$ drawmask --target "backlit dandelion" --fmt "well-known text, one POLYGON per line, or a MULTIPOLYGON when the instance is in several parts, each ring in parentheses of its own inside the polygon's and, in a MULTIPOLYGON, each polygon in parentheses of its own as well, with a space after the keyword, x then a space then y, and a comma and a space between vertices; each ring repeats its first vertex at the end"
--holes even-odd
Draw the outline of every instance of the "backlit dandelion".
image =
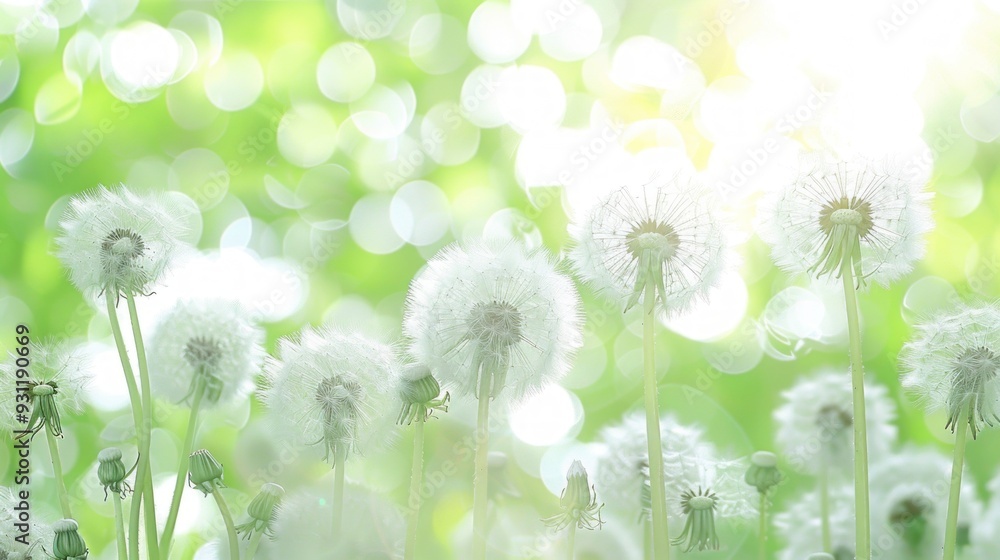
POLYGON ((454 390, 457 396, 475 395, 478 399, 476 467, 473 519, 473 557, 477 560, 485 559, 488 486, 488 429, 490 401, 499 398, 506 402, 517 401, 563 376, 569 368, 572 355, 582 344, 578 295, 570 279, 556 271, 547 255, 539 250, 529 251, 517 243, 477 241, 449 246, 432 259, 411 285, 404 320, 404 332, 412 341, 412 351, 418 360, 436 372, 446 387, 454 390))
POLYGON ((174 199, 157 194, 138 194, 123 186, 111 188, 102 187, 72 198, 60 224, 60 232, 56 239, 58 247, 57 254, 68 270, 72 281, 88 298, 104 292, 115 296, 127 294, 138 295, 150 292, 168 267, 178 250, 184 246, 182 239, 187 229, 185 218, 189 211, 174 199))
MULTIPOLYGON (((280 339, 278 346, 278 358, 267 360, 266 371, 267 385, 260 396, 269 410, 278 436, 305 446, 319 446, 335 472, 335 488, 343 489, 344 463, 351 453, 361 453, 386 445, 389 439, 388 428, 394 424, 396 409, 393 397, 399 374, 392 347, 362 335, 331 327, 316 328, 306 328, 298 335, 280 339)), ((334 533, 338 531, 340 524, 340 505, 335 502, 334 533)))
POLYGON ((904 346, 900 354, 903 373, 902 384, 923 400, 929 411, 944 409, 947 419, 945 427, 956 433, 945 544, 945 560, 953 560, 956 552, 961 483, 967 437, 970 431, 974 440, 984 425, 991 426, 1000 421, 1000 384, 996 381, 1000 370, 1000 309, 994 304, 963 305, 942 313, 917 327, 913 339, 904 346))

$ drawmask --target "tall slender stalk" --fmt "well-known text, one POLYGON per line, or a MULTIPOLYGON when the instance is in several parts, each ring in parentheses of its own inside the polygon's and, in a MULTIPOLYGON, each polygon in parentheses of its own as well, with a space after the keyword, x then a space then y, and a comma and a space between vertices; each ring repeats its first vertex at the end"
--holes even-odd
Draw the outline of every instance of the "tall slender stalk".
MULTIPOLYGON (((117 314, 116 305, 117 294, 106 291, 105 296, 110 325, 122 366, 129 395, 133 421, 140 451, 144 437, 143 422, 143 412, 133 370, 128 355, 117 314)), ((128 544, 129 556, 132 560, 140 560, 139 551, 139 521, 141 510, 142 492, 145 482, 146 470, 141 455, 136 472, 135 484, 138 491, 133 494, 130 512, 129 529, 129 540, 128 544)))
POLYGON ((230 511, 220 491, 217 488, 212 494, 218 506, 227 530, 230 553, 230 560, 240 560, 239 555, 239 544, 235 527, 230 511))
POLYGON ((765 492, 760 492, 759 519, 759 560, 766 560, 768 526, 767 521, 767 498, 765 492))
POLYGON ((335 458, 332 521, 332 537, 335 543, 340 538, 342 526, 344 491, 345 466, 347 454, 342 445, 337 447, 335 454, 335 458))
POLYGON ((118 560, 127 560, 127 552, 125 536, 124 518, 121 495, 117 492, 112 492, 112 496, 115 514, 115 526, 117 550, 117 556, 118 560))
POLYGON ((819 482, 820 486, 820 505, 821 535, 822 551, 832 555, 832 542, 830 516, 829 477, 829 473, 828 466, 824 463, 820 468, 819 482))
POLYGON ((957 546, 958 513, 960 498, 967 438, 967 424, 963 422, 958 422, 953 453, 953 463, 951 475, 949 500, 947 513, 943 560, 954 560, 957 546))
POLYGON ((181 450, 175 486, 167 519, 164 528, 159 548, 163 558, 169 558, 169 552, 189 467, 189 457, 193 449, 194 440, 197 430, 198 418, 204 393, 204 383, 197 381, 192 399, 191 408, 185 439, 181 450))
POLYGON ((409 506, 412 510, 408 528, 404 556, 404 560, 413 560, 415 556, 421 499, 420 493, 423 473, 423 448, 424 428, 426 416, 426 411, 422 406, 416 418, 416 424, 414 430, 414 441, 410 487, 409 492, 409 506))
POLYGON ((567 545, 567 560, 574 560, 575 556, 575 539, 577 527, 577 523, 573 522, 568 526, 567 545))
POLYGON ((50 429, 46 426, 45 430, 47 443, 49 448, 56 484, 57 493, 62 513, 64 518, 69 519, 73 518, 69 502, 67 489, 64 478, 62 463, 57 440, 52 434, 50 429))
POLYGON ((476 454, 474 487, 473 528, 473 560, 485 560, 487 543, 488 487, 488 454, 489 432, 489 409, 492 380, 492 373, 485 368, 481 368, 479 379, 476 454))
POLYGON ((254 560, 261 539, 264 531, 253 531, 249 542, 248 547, 245 553, 245 560, 254 560))
POLYGON ((841 268, 845 296, 850 344, 850 352, 853 398, 854 457, 856 534, 856 559, 861 560, 871 560, 871 548, 867 432, 864 385, 864 371, 861 346, 861 338, 859 314, 854 277, 850 259, 845 259, 841 268))
POLYGON ((658 560, 669 560, 669 537, 664 478, 658 397, 658 387, 656 374, 654 330, 655 324, 655 290, 653 282, 648 282, 645 289, 643 319, 644 392, 648 456, 650 471, 652 522, 652 530, 654 557, 658 560))
POLYGON ((652 526, 650 519, 644 516, 642 523, 643 537, 643 560, 654 560, 652 526))
POLYGON ((132 292, 126 292, 126 296, 134 342, 136 350, 142 401, 143 423, 142 428, 144 437, 140 441, 140 467, 145 464, 146 475, 141 489, 143 494, 143 507, 147 548, 150 560, 159 560, 158 542, 150 454, 152 419, 152 407, 151 392, 146 355, 134 298, 132 292))

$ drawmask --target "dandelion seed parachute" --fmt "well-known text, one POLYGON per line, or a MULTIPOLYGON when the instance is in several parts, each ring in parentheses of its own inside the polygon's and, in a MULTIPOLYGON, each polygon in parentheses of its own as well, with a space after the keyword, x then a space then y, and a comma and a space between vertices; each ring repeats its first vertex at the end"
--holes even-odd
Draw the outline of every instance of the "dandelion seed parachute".
MULTIPOLYGON (((28 346, 31 363, 29 370, 30 377, 20 381, 28 381, 30 386, 41 385, 49 385, 54 389, 51 398, 56 408, 56 420, 48 419, 44 421, 58 421, 60 412, 79 413, 83 410, 83 391, 92 380, 88 358, 80 347, 69 342, 42 341, 33 342, 28 346)), ((18 420, 16 396, 17 392, 12 389, 18 385, 16 358, 12 353, 0 366, 0 381, 11 390, 3 390, 0 402, 0 427, 6 435, 10 436, 14 430, 24 430, 29 428, 27 421, 18 420)))
POLYGON ((316 329, 306 327, 299 335, 280 339, 278 346, 278 358, 267 358, 265 367, 266 385, 261 394, 261 398, 270 411, 270 417, 279 438, 292 440, 303 446, 318 446, 324 451, 326 459, 332 462, 338 453, 362 453, 384 447, 390 442, 390 434, 398 410, 394 398, 399 372, 392 347, 362 335, 327 326, 316 329))
POLYGON ((577 273, 599 292, 622 301, 627 309, 642 300, 644 289, 649 282, 654 285, 657 302, 668 315, 684 311, 717 284, 726 265, 727 249, 722 225, 712 208, 711 196, 685 171, 666 171, 645 184, 630 184, 611 191, 598 200, 570 230, 576 244, 570 255, 577 273))
MULTIPOLYGON (((783 404, 773 413, 777 425, 776 442, 782 455, 791 467, 800 472, 817 474, 822 466, 829 466, 832 472, 849 472, 853 463, 853 402, 850 376, 834 371, 825 371, 800 379, 794 386, 782 393, 783 404)), ((870 456, 877 458, 886 454, 897 438, 895 406, 884 386, 868 383, 865 390, 868 430, 868 446, 870 456)))
POLYGON ((403 333, 412 340, 412 350, 417 360, 433 370, 445 388, 457 395, 476 395, 480 367, 492 369, 492 396, 502 402, 516 402, 562 377, 569 369, 572 355, 582 344, 579 296, 569 278, 555 270, 548 256, 540 250, 527 250, 515 242, 476 241, 448 246, 432 259, 412 283, 406 305, 403 333))
POLYGON ((1000 421, 1000 323, 1000 307, 992 304, 964 304, 940 314, 917 326, 913 337, 900 351, 900 361, 903 367, 902 385, 916 395, 930 411, 944 409, 948 418, 946 426, 954 430, 969 425, 975 438, 984 425, 992 426, 1000 421))
POLYGON ((191 400, 196 381, 205 384, 202 406, 208 407, 248 396, 253 387, 253 377, 262 371, 264 352, 261 345, 265 335, 246 310, 235 302, 223 300, 182 300, 161 319, 150 340, 149 347, 150 379, 153 393, 175 403, 191 400))
POLYGON ((69 272, 71 281, 90 299, 108 291, 117 295, 129 293, 138 295, 149 293, 160 279, 174 257, 186 245, 183 241, 191 211, 176 199, 158 194, 137 194, 125 187, 101 188, 73 197, 60 223, 60 232, 56 239, 57 255, 69 272))
POLYGON ((924 184, 910 176, 906 168, 891 161, 833 161, 815 155, 803 159, 799 175, 794 183, 763 198, 759 212, 759 235, 772 246, 773 257, 778 266, 792 273, 805 273, 824 278, 839 278, 843 259, 849 259, 860 284, 870 279, 885 286, 909 272, 924 252, 924 236, 933 226, 928 204, 929 197, 923 190, 924 184))

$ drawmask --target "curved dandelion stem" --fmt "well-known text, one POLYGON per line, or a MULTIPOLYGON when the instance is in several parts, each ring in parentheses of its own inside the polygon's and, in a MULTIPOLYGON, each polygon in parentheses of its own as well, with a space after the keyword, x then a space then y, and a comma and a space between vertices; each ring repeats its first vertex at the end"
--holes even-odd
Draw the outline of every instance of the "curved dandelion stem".
POLYGON ((951 475, 949 501, 946 522, 946 529, 943 560, 954 560, 956 552, 957 542, 958 510, 960 498, 967 438, 967 428, 966 423, 961 423, 956 432, 953 455, 953 463, 951 475))
POLYGON ((662 442, 660 428, 657 380, 656 376, 654 338, 655 316, 655 288, 653 282, 647 282, 645 290, 643 320, 644 391, 648 455, 650 471, 652 518, 652 531, 654 558, 661 560, 669 560, 669 539, 662 455, 662 442))
POLYGON ((172 500, 160 543, 160 550, 164 558, 168 558, 173 535, 189 467, 189 457, 192 451, 198 423, 198 417, 204 392, 204 383, 198 381, 195 388, 188 423, 188 427, 181 451, 172 500))
POLYGON ((409 506, 412 510, 408 528, 404 556, 405 560, 413 560, 415 554, 419 516, 421 502, 420 489, 422 484, 423 468, 423 446, 424 428, 426 413, 422 406, 415 420, 416 424, 414 428, 414 443, 409 498, 409 506))
POLYGON ((474 487, 473 530, 473 560, 486 560, 488 502, 488 453, 489 431, 489 409, 490 391, 492 384, 492 374, 485 368, 481 367, 479 376, 477 429, 476 434, 476 457, 474 487))
POLYGON ((861 338, 858 305, 851 258, 845 258, 841 268, 846 304, 849 335, 854 417, 853 423, 854 433, 854 455, 856 534, 856 556, 858 560, 869 560, 871 555, 870 511, 869 498, 867 431, 864 384, 864 372, 861 347, 861 338))
POLYGON ((335 456, 332 521, 332 537, 335 542, 339 540, 342 526, 345 470, 346 458, 347 454, 342 445, 337 447, 335 456))
POLYGON ((215 489, 212 494, 217 504, 224 522, 227 530, 230 553, 230 560, 240 560, 239 555, 239 544, 235 527, 230 511, 223 496, 219 490, 215 489))
POLYGON ((822 550, 827 553, 832 553, 832 543, 830 519, 829 480, 828 468, 824 462, 820 469, 819 479, 821 535, 822 550))
POLYGON ((760 491, 759 522, 759 560, 766 560, 768 524, 767 523, 767 500, 766 493, 760 491))
MULTIPOLYGON (((117 295, 107 290, 105 296, 110 325, 122 366, 129 395, 134 426, 140 449, 142 448, 142 441, 144 437, 143 424, 143 412, 133 370, 127 352, 115 305, 117 295)), ((142 491, 133 493, 130 511, 129 526, 129 557, 133 560, 139 560, 139 530, 142 496, 142 491)), ((146 470, 144 461, 140 460, 136 473, 135 483, 137 488, 144 488, 146 470)))
POLYGON ((118 560, 127 560, 127 552, 125 536, 124 522, 124 518, 121 495, 117 492, 113 492, 112 497, 114 505, 115 517, 115 526, 117 550, 117 556, 118 560))
POLYGON ((566 558, 569 560, 574 560, 575 556, 575 539, 577 527, 577 523, 575 521, 568 526, 567 545, 567 554, 566 558))
POLYGON ((152 402, 147 359, 134 298, 132 292, 126 292, 126 298, 134 341, 136 350, 141 392, 143 420, 142 426, 143 436, 140 440, 140 469, 145 465, 145 474, 141 488, 143 496, 143 507, 147 547, 150 560, 159 560, 159 555, 155 511, 150 460, 150 447, 152 420, 152 402))
POLYGON ((61 458, 57 440, 49 428, 45 428, 47 443, 49 448, 53 469, 57 493, 63 515, 64 518, 71 519, 73 518, 70 508, 67 489, 64 478, 61 458))
POLYGON ((245 553, 245 560, 254 560, 261 539, 264 531, 253 531, 249 542, 248 547, 245 553))

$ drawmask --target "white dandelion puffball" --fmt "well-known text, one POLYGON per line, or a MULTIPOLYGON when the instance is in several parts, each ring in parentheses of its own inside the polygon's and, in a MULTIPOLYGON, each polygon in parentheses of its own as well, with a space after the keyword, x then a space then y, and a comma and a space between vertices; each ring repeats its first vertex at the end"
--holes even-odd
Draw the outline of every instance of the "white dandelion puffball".
MULTIPOLYGON (((834 472, 849 472, 853 463, 853 402, 851 377, 848 372, 828 371, 801 378, 793 387, 782 393, 783 403, 773 414, 777 426, 776 444, 789 465, 797 471, 816 475, 822 468, 829 468, 834 472)), ((896 408, 885 387, 872 383, 866 383, 865 390, 869 454, 875 458, 885 454, 896 441, 896 408)))
POLYGON ((909 170, 892 162, 830 161, 816 155, 804 158, 800 172, 794 183, 763 198, 758 218, 760 236, 771 245, 773 257, 778 266, 792 273, 806 273, 822 278, 839 278, 845 261, 849 263, 860 284, 873 280, 885 286, 911 271, 914 263, 924 255, 924 234, 932 228, 932 221, 923 182, 914 180, 909 170))
POLYGON ((49 525, 38 520, 36 513, 32 513, 29 542, 28 546, 15 539, 22 534, 15 529, 15 523, 21 522, 14 516, 20 511, 24 510, 27 506, 20 503, 24 501, 31 503, 31 499, 22 500, 18 490, 0 486, 0 558, 14 560, 20 560, 44 557, 42 547, 51 547, 54 534, 49 525), (20 509, 15 510, 16 505, 20 509))
POLYGON ((264 332, 250 316, 248 311, 235 302, 219 299, 182 300, 162 318, 150 337, 149 348, 150 379, 153 393, 174 403, 189 401, 193 398, 197 382, 203 386, 202 406, 212 406, 247 396, 253 388, 253 377, 262 371, 264 352, 262 347, 264 332))
POLYGON ((899 358, 902 365, 902 385, 920 398, 930 411, 944 408, 948 418, 946 427, 953 431, 959 426, 969 425, 974 438, 984 424, 991 426, 1000 421, 1000 383, 997 378, 1000 371, 1000 308, 993 303, 969 305, 963 304, 954 309, 941 313, 916 327, 913 339, 903 346, 899 358))
POLYGON ((83 410, 83 391, 93 379, 88 358, 81 347, 68 342, 41 341, 28 344, 30 365, 27 369, 17 366, 18 355, 12 353, 0 366, 0 380, 5 388, 0 397, 0 428, 8 437, 16 430, 23 430, 28 427, 27 418, 31 416, 31 406, 26 412, 20 413, 18 395, 27 393, 31 387, 43 384, 53 387, 54 393, 52 397, 59 413, 80 414, 83 410))
POLYGON ((412 343, 412 351, 420 362, 429 366, 445 387, 456 395, 477 395, 481 372, 490 374, 490 395, 506 402, 517 401, 563 376, 570 369, 572 355, 582 344, 580 302, 575 286, 567 276, 556 271, 547 254, 540 250, 528 250, 516 242, 477 241, 452 245, 439 252, 413 281, 407 298, 403 330, 412 343))
POLYGON ((110 189, 104 187, 72 197, 60 223, 60 232, 56 239, 58 247, 57 255, 69 272, 71 281, 89 298, 106 292, 118 295, 132 294, 137 295, 149 293, 168 267, 178 250, 185 245, 181 238, 187 231, 187 218, 191 210, 180 204, 177 199, 158 194, 137 194, 123 186, 110 189))
MULTIPOLYGON (((780 541, 786 544, 778 556, 779 560, 803 560, 813 553, 822 552, 821 498, 817 491, 802 494, 773 516, 773 524, 780 541)), ((855 505, 853 483, 843 482, 830 485, 829 492, 830 532, 833 555, 836 560, 853 560, 855 556, 855 505)))
POLYGON ((727 249, 723 227, 713 209, 712 199, 705 189, 696 184, 689 173, 680 171, 672 174, 665 173, 646 184, 631 184, 615 189, 596 202, 578 223, 570 227, 576 244, 570 255, 578 274, 599 292, 622 301, 626 309, 643 300, 645 288, 652 283, 656 301, 667 314, 676 314, 687 309, 719 282, 727 261, 727 249))
POLYGON ((275 555, 264 557, 270 560, 283 560, 289 558, 330 558, 386 560, 397 560, 403 557, 406 523, 398 508, 381 497, 360 487, 350 484, 345 488, 344 501, 344 511, 350 513, 344 516, 340 540, 335 542, 329 535, 332 518, 332 495, 325 487, 312 491, 301 491, 287 497, 279 507, 274 524, 274 542, 271 548, 275 555))
MULTIPOLYGON (((878 551, 878 558, 888 560, 911 560, 915 558, 935 558, 940 555, 944 542, 948 498, 950 487, 952 459, 936 451, 908 448, 874 463, 871 470, 873 548, 878 551)), ((959 526, 971 530, 971 522, 982 517, 983 507, 978 498, 974 481, 968 476, 963 476, 959 512, 959 526)))
POLYGON ((331 327, 306 328, 297 336, 282 338, 278 344, 278 357, 266 359, 265 372, 267 383, 260 395, 281 438, 289 438, 304 446, 321 445, 326 460, 334 466, 351 452, 363 453, 387 445, 398 409, 394 398, 400 370, 391 346, 362 335, 331 327))

